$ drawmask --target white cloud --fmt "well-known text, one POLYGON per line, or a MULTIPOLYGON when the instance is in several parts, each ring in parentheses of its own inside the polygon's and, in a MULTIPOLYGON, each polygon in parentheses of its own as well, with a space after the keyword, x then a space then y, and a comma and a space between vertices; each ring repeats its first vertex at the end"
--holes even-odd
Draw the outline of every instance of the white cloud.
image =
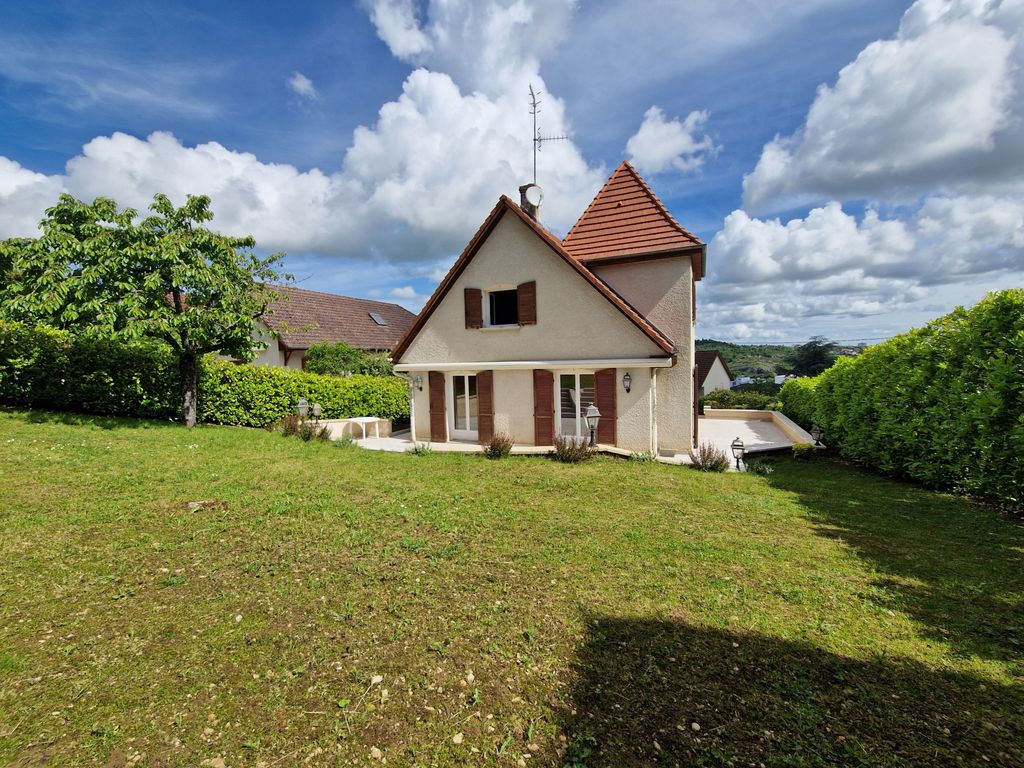
MULTIPOLYGON (((261 248, 356 258, 428 263, 431 267, 461 249, 502 193, 514 196, 519 185, 531 177, 532 147, 526 108, 527 86, 546 88, 537 62, 568 19, 572 3, 502 3, 441 0, 430 4, 421 32, 430 45, 414 43, 414 30, 421 29, 409 3, 368 3, 379 32, 397 55, 437 66, 459 61, 455 79, 447 73, 420 68, 409 73, 400 95, 380 108, 375 124, 356 128, 340 169, 302 171, 288 164, 264 163, 252 154, 234 151, 214 142, 187 147, 169 133, 157 132, 143 139, 120 133, 93 138, 67 165, 64 174, 27 180, 19 173, 13 204, 0 209, 0 236, 34 233, 35 224, 60 188, 82 198, 108 195, 122 204, 144 209, 158 190, 180 203, 189 192, 211 195, 216 226, 224 232, 252 234, 261 248), (53 197, 44 204, 27 196, 43 182, 53 197), (477 74, 489 84, 486 90, 475 90, 472 84, 477 74), (481 51, 477 56, 460 59, 462 50, 481 51)), ((545 147, 537 179, 546 190, 542 221, 554 230, 566 230, 599 187, 606 169, 589 165, 573 142, 567 140, 545 147)), ((546 132, 562 134, 571 130, 562 101, 546 95, 542 122, 546 132)), ((0 176, 16 174, 0 165, 0 176)))
POLYGON ((413 299, 417 298, 418 294, 412 286, 402 286, 391 289, 389 293, 393 298, 413 299))
POLYGON ((920 0, 908 10, 894 38, 871 43, 840 73, 834 86, 821 86, 801 129, 791 136, 778 137, 766 145, 757 166, 744 180, 744 206, 755 211, 778 210, 831 198, 848 199, 857 197, 898 202, 914 201, 921 194, 939 190, 954 194, 1017 178, 1024 158, 1024 89, 1022 85, 1024 4, 1019 0, 997 3, 974 0, 920 0))
POLYGON ((694 171, 703 165, 706 155, 718 150, 708 135, 698 135, 706 126, 708 115, 707 111, 693 111, 682 121, 677 118, 666 120, 663 110, 653 105, 645 114, 641 126, 627 142, 626 152, 630 160, 643 173, 656 174, 672 169, 682 172, 694 171))
POLYGON ((288 81, 288 86, 293 92, 302 98, 310 100, 316 100, 320 97, 318 92, 311 79, 300 72, 294 71, 288 81))

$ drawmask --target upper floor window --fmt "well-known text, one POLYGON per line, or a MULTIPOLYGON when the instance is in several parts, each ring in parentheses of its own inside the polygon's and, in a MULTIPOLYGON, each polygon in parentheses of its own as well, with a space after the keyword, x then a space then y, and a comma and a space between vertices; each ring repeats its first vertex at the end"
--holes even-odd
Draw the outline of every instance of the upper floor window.
POLYGON ((506 289, 490 291, 485 294, 485 321, 487 326, 510 326, 519 324, 518 289, 506 289))

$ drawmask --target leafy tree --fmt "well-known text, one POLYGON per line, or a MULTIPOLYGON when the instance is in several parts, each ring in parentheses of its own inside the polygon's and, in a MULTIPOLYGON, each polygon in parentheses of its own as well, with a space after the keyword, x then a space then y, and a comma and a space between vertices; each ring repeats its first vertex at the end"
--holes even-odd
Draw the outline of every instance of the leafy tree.
POLYGON ((89 204, 65 194, 45 214, 39 239, 0 242, 0 267, 6 275, 0 287, 0 317, 42 323, 61 329, 93 332, 124 339, 151 338, 167 343, 176 353, 180 375, 182 419, 190 427, 197 419, 198 358, 213 351, 239 359, 253 359, 253 326, 277 296, 265 285, 291 279, 277 272, 282 254, 260 257, 253 252, 253 237, 231 237, 214 232, 203 226, 213 218, 208 196, 191 196, 177 209, 166 196, 157 193, 150 207, 152 214, 139 222, 135 209, 119 210, 114 200, 99 198, 89 204))
POLYGON ((342 342, 332 343, 325 342, 310 345, 307 351, 306 370, 312 373, 337 375, 360 374, 375 376, 388 376, 393 374, 393 369, 385 354, 367 352, 342 342))
POLYGON ((814 336, 807 342, 791 350, 786 356, 785 361, 776 368, 776 372, 780 374, 793 374, 799 376, 816 376, 832 366, 837 357, 837 345, 822 336, 814 336))

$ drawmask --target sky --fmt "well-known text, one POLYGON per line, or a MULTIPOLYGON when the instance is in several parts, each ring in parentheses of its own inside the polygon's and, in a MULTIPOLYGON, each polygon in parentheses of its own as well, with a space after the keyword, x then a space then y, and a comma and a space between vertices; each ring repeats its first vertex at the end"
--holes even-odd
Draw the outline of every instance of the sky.
POLYGON ((356 3, 112 2, 0 2, 0 238, 34 235, 43 212, 63 191, 87 200, 102 196, 143 211, 158 191, 180 204, 189 193, 211 195, 216 230, 255 236, 260 251, 278 251, 302 288, 394 301, 417 311, 502 193, 518 199, 517 188, 533 176, 528 87, 541 92, 540 132, 569 139, 544 144, 537 160, 544 226, 562 236, 621 159, 632 161, 679 222, 708 243, 708 275, 698 286, 698 336, 741 342, 800 341, 818 333, 842 341, 884 339, 1000 289, 1024 285, 1024 0, 633 0, 365 0, 356 3))

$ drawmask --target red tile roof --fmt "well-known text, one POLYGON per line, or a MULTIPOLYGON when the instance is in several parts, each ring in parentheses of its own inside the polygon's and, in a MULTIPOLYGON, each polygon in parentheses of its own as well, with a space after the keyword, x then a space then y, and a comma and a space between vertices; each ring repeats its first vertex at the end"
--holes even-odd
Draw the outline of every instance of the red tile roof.
POLYGON ((670 339, 569 252, 557 238, 540 225, 509 198, 503 195, 439 285, 404 336, 395 347, 391 357, 394 363, 398 363, 412 341, 463 271, 505 213, 510 212, 517 216, 544 241, 547 245, 632 322, 667 355, 675 355, 675 346, 670 339))
POLYGON ((703 242, 680 225, 672 216, 643 179, 628 162, 622 161, 563 240, 564 247, 581 262, 588 264, 631 256, 703 249, 703 242))
POLYGON ((720 360, 730 380, 734 378, 724 358, 718 350, 699 350, 695 353, 698 376, 698 386, 703 386, 706 379, 716 360, 720 360))
POLYGON ((411 312, 396 304, 324 293, 289 286, 273 288, 284 298, 273 303, 263 321, 267 326, 280 333, 280 342, 287 350, 306 349, 311 344, 323 342, 344 342, 354 347, 371 350, 390 350, 411 325, 415 317, 411 312), (380 326, 370 316, 370 312, 379 314, 386 324, 380 326))

